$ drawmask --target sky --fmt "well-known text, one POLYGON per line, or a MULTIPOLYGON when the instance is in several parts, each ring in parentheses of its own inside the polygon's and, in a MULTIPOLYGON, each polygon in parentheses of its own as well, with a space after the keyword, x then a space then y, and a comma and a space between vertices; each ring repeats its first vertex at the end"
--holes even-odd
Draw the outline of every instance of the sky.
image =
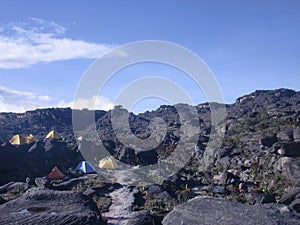
MULTIPOLYGON (((76 92, 84 75, 93 62, 112 50, 128 43, 146 40, 156 40, 174 43, 190 50, 203 60, 213 73, 223 94, 226 103, 233 103, 237 98, 256 90, 286 88, 300 90, 300 0, 263 0, 257 1, 225 0, 212 0, 208 1, 196 0, 185 1, 181 0, 148 1, 144 0, 128 1, 117 0, 61 1, 56 0, 46 1, 31 0, 25 1, 10 0, 1 2, 0 13, 0 112, 19 112, 47 107, 73 107, 76 92)), ((207 101, 206 95, 187 74, 177 68, 160 63, 146 62, 129 66, 112 75, 102 90, 90 99, 78 100, 87 108, 94 108, 107 110, 112 108, 119 93, 129 85, 139 79, 151 76, 164 78, 179 85, 189 96, 194 105, 207 101)), ((176 103, 157 95, 136 102, 131 111, 138 112, 155 109, 160 105, 176 103)))

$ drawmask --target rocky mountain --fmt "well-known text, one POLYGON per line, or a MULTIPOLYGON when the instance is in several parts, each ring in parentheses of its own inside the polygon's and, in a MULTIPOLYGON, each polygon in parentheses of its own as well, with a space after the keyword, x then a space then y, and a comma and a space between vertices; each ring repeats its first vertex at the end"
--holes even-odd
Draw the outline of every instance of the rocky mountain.
MULTIPOLYGON (((17 198, 34 186, 41 186, 39 179, 28 186, 22 183, 27 176, 34 180, 39 177, 46 176, 53 166, 57 166, 70 177, 70 181, 46 181, 45 189, 76 191, 83 192, 95 201, 102 215, 110 215, 110 206, 103 207, 109 202, 114 209, 114 202, 120 202, 120 193, 124 192, 135 198, 127 204, 132 206, 123 211, 130 212, 130 216, 121 216, 134 224, 177 224, 173 221, 196 224, 200 217, 204 225, 218 222, 218 217, 227 218, 227 222, 231 224, 256 224, 261 218, 267 224, 294 224, 299 219, 300 205, 300 92, 286 89, 256 91, 240 98, 233 104, 225 105, 227 112, 222 144, 216 148, 208 167, 203 169, 207 153, 211 150, 207 147, 210 141, 216 141, 216 137, 209 137, 212 130, 210 104, 206 103, 193 107, 197 114, 187 106, 183 105, 168 106, 164 105, 155 110, 136 115, 129 113, 130 130, 119 136, 115 132, 110 116, 116 113, 120 117, 128 113, 126 109, 118 107, 112 111, 96 111, 95 116, 97 136, 93 132, 93 127, 89 125, 80 127, 80 134, 84 140, 78 145, 74 137, 72 123, 72 110, 56 108, 50 109, 40 109, 24 113, 0 113, 0 122, 1 126, 0 139, 3 142, 0 147, 0 183, 19 182, 0 187, 0 204, 16 205, 17 198), (83 158, 79 149, 88 148, 90 152, 96 152, 99 143, 98 134, 108 152, 117 159, 129 165, 136 166, 154 165, 163 160, 168 160, 172 164, 181 163, 170 157, 175 150, 180 152, 182 139, 186 140, 193 152, 185 165, 177 172, 168 178, 152 185, 138 185, 134 188, 124 183, 109 185, 107 180, 95 182, 94 178, 88 176, 82 177, 72 173, 72 170, 83 158), (157 117, 163 119, 166 125, 166 134, 159 145, 148 151, 140 151, 138 141, 149 138, 160 140, 159 132, 153 137, 154 132, 161 125, 150 122, 157 117), (16 133, 27 135, 31 133, 37 137, 39 141, 21 145, 11 145, 6 142, 16 133), (63 140, 44 140, 45 135, 53 129, 63 136, 63 140), (217 214, 199 214, 195 211, 188 211, 191 207, 200 211, 206 210, 206 205, 215 210, 219 207, 217 214), (192 120, 182 120, 178 111, 180 107, 186 109, 185 114, 193 114, 192 120), (138 138, 128 146, 123 143, 132 133, 138 138), (243 207, 245 211, 253 212, 251 218, 239 211, 243 207), (235 213, 249 219, 236 218, 235 213), (118 196, 118 200, 113 200, 114 196, 118 196), (191 202, 183 203, 195 197, 191 202), (20 193, 15 192, 17 186, 20 193), (233 212, 231 216, 226 214, 233 212)), ((84 117, 95 112, 86 110, 76 112, 84 117)), ((119 216, 114 214, 114 221, 119 216)))

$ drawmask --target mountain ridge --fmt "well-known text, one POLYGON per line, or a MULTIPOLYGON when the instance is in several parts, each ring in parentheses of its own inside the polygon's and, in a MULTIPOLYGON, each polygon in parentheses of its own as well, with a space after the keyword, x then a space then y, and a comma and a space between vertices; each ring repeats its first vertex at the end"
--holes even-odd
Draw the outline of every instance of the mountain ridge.
MULTIPOLYGON (((40 138, 44 136, 51 130, 55 130, 65 136, 73 135, 72 126, 72 108, 45 108, 41 109, 31 110, 24 113, 0 112, 0 126, 2 127, 2 131, 0 135, 0 141, 4 142, 17 133, 28 135, 30 132, 40 138)), ((233 115, 237 116, 241 116, 242 112, 253 110, 254 107, 257 108, 268 105, 270 109, 278 107, 285 107, 291 104, 299 105, 300 103, 299 96, 300 98, 300 92, 291 89, 279 88, 281 89, 269 90, 257 90, 249 94, 237 98, 236 102, 232 104, 226 104, 229 117, 233 115), (290 101, 286 102, 287 98, 290 101), (283 102, 280 104, 277 102, 283 102)), ((159 111, 163 108, 169 109, 168 111, 174 113, 174 106, 168 105, 161 105, 160 107, 154 110, 137 114, 129 113, 139 117, 153 117, 153 115, 160 115, 159 111)), ((198 112, 206 114, 209 110, 209 103, 207 102, 196 105, 198 112)), ((110 112, 111 111, 95 110, 95 122, 98 121, 101 117, 110 112)), ((93 110, 86 110, 90 112, 94 112, 93 110)), ((77 111, 85 111, 83 110, 74 110, 77 111)))

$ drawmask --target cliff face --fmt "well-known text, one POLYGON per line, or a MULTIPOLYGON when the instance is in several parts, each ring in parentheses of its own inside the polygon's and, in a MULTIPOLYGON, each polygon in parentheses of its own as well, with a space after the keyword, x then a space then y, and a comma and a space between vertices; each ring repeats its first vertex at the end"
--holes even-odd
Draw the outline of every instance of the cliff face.
MULTIPOLYGON (((51 108, 47 109, 39 109, 22 113, 0 113, 0 122, 1 130, 0 139, 3 143, 7 141, 15 134, 19 134, 28 135, 30 132, 40 139, 45 137, 50 130, 55 130, 63 136, 65 137, 72 136, 73 131, 72 128, 72 110, 69 108, 51 108)), ((98 110, 95 112, 96 120, 97 120, 107 112, 98 110)))
MULTIPOLYGON (((272 193, 277 199, 292 187, 300 187, 300 143, 300 92, 284 89, 267 91, 257 91, 239 98, 233 105, 226 105, 227 111, 226 130, 224 140, 217 152, 213 164, 205 171, 200 170, 202 157, 209 139, 211 128, 209 103, 196 105, 199 121, 187 121, 195 128, 199 122, 200 135, 191 160, 178 174, 165 184, 166 190, 175 195, 176 191, 187 186, 194 187, 200 184, 208 184, 211 195, 225 195, 232 193, 231 197, 251 201, 255 198, 252 192, 272 193), (222 186, 222 192, 217 194, 213 191, 217 187, 222 186), (244 195, 245 191, 250 195, 244 195)), ((15 133, 26 134, 32 133, 41 141, 22 146, 13 146, 6 144, 2 144, 0 154, 0 171, 3 183, 13 179, 23 179, 26 175, 35 176, 45 175, 55 164, 67 169, 76 166, 77 162, 83 159, 74 140, 72 125, 72 109, 51 108, 53 109, 40 109, 19 114, 13 113, 0 113, 0 122, 1 126, 0 141, 7 142, 15 133), (54 129, 65 139, 57 143, 48 143, 43 140, 48 131, 54 129)), ((116 136, 110 120, 111 111, 96 111, 96 127, 104 145, 113 156, 126 163, 133 165, 144 165, 155 164, 158 158, 167 158, 177 146, 183 134, 182 127, 182 122, 174 106, 162 106, 153 111, 142 113, 138 115, 130 114, 129 121, 131 132, 139 138, 143 139, 150 136, 149 122, 153 118, 158 117, 163 119, 167 125, 167 133, 160 145, 147 153, 143 153, 136 151, 134 142, 131 148, 126 147, 116 136)), ((81 131, 89 142, 95 142, 97 137, 91 135, 91 130, 89 126, 81 131)), ((86 111, 82 113, 92 113, 86 111)))

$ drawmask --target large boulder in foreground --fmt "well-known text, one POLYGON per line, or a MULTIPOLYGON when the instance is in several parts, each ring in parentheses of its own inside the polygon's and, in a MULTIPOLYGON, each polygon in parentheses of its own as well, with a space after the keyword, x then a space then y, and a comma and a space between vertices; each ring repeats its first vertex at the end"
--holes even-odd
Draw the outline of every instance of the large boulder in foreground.
POLYGON ((65 224, 91 224, 100 225, 105 224, 95 203, 83 194, 66 191, 58 191, 34 189, 33 191, 27 192, 17 199, 8 202, 0 206, 0 218, 1 224, 20 224, 24 225, 35 224, 40 224, 47 225, 54 224, 58 225, 65 224))
POLYGON ((183 224, 194 225, 212 225, 210 224, 219 225, 225 225, 229 224, 234 225, 253 225, 262 224, 266 225, 285 224, 287 225, 292 224, 298 224, 300 220, 299 214, 283 205, 276 204, 248 205, 242 203, 234 202, 222 199, 212 198, 196 198, 181 205, 176 206, 163 220, 162 225, 179 225, 183 224))

